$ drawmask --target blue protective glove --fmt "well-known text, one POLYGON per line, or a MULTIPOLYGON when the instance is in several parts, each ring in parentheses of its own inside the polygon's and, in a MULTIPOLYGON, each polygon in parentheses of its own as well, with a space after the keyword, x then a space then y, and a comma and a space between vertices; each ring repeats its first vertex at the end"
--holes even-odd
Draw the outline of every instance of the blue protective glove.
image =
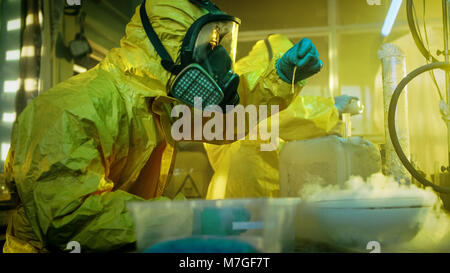
POLYGON ((253 246, 248 243, 241 241, 223 238, 207 237, 196 236, 187 238, 168 241, 161 242, 154 245, 143 252, 146 253, 259 253, 253 246))
POLYGON ((247 230, 237 230, 233 229, 233 222, 248 222, 251 218, 250 213, 244 208, 221 208, 209 207, 196 212, 194 227, 194 235, 211 235, 220 236, 239 235, 247 230))
POLYGON ((341 95, 334 98, 335 102, 335 106, 338 110, 339 111, 339 115, 342 115, 343 113, 347 113, 347 112, 353 115, 358 113, 354 110, 349 107, 353 100, 359 100, 359 98, 357 97, 345 95, 341 95))
POLYGON ((310 39, 305 38, 295 45, 284 54, 277 62, 277 72, 280 78, 284 81, 288 83, 292 83, 292 77, 294 72, 294 68, 297 67, 295 78, 295 83, 310 77, 315 74, 319 72, 323 66, 323 62, 320 60, 318 51, 310 39))

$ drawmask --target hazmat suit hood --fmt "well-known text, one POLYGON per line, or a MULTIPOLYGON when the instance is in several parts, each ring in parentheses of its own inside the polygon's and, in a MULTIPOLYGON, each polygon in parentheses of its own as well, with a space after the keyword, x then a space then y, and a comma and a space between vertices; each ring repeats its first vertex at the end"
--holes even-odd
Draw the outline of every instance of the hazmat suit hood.
MULTIPOLYGON (((130 89, 130 92, 141 94, 148 97, 168 96, 166 86, 171 75, 171 73, 165 70, 161 65, 161 58, 158 54, 147 36, 142 24, 138 6, 134 15, 126 27, 126 35, 121 39, 120 48, 111 50, 105 59, 101 62, 100 67, 106 70, 122 74, 126 77, 126 81, 122 82, 126 90, 130 89)), ((208 12, 198 7, 187 0, 153 0, 151 1, 146 1, 146 11, 153 28, 164 46, 174 61, 177 59, 186 33, 190 26, 199 18, 208 12)))

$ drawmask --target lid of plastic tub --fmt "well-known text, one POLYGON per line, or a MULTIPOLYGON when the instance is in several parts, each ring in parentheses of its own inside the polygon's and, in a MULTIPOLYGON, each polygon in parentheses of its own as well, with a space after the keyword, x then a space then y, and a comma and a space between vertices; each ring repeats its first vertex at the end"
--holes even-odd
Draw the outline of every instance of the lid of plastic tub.
POLYGON ((408 197, 394 198, 389 198, 360 199, 325 200, 321 201, 308 202, 308 206, 331 209, 386 209, 409 208, 432 207, 436 200, 432 198, 422 197, 408 197))
POLYGON ((174 209, 178 208, 219 207, 226 207, 255 206, 261 206, 265 205, 274 206, 291 206, 299 204, 302 200, 299 198, 250 198, 246 199, 231 199, 209 200, 171 200, 149 201, 139 201, 129 202, 127 205, 128 209, 132 211, 137 211, 143 209, 151 208, 155 208, 159 209, 162 208, 167 209, 174 208, 174 209))

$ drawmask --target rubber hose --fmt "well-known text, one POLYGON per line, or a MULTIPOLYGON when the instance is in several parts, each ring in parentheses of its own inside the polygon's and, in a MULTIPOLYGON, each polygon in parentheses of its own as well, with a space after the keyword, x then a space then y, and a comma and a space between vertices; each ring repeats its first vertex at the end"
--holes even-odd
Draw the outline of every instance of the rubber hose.
POLYGON ((413 0, 407 0, 406 6, 407 10, 407 18, 409 27, 414 41, 419 50, 426 59, 429 60, 431 59, 431 62, 439 62, 426 48, 424 44, 417 31, 417 27, 415 23, 413 12, 413 0))
POLYGON ((395 150, 401 161, 405 167, 414 178, 422 184, 427 187, 432 187, 436 192, 445 193, 450 193, 450 187, 444 187, 438 186, 421 175, 410 162, 407 157, 404 153, 399 142, 398 137, 396 130, 395 123, 396 111, 399 98, 405 88, 413 79, 422 74, 429 71, 436 69, 441 69, 450 72, 450 63, 442 62, 438 62, 425 65, 415 70, 408 75, 402 80, 393 93, 389 108, 388 117, 388 126, 391 140, 395 150))

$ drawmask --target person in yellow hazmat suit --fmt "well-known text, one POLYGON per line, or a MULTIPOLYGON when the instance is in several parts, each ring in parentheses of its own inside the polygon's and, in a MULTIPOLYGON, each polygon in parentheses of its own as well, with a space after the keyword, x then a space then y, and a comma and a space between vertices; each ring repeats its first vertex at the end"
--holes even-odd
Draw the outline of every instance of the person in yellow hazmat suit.
MULTIPOLYGON (((240 140, 231 144, 224 145, 204 144, 210 162, 214 173, 208 188, 207 199, 247 198, 256 197, 279 197, 279 149, 272 151, 261 151, 261 141, 240 140)), ((354 97, 343 95, 335 99, 316 96, 304 96, 298 95, 290 103, 287 108, 279 113, 279 128, 280 144, 286 141, 309 139, 335 133, 334 129, 339 127, 339 114, 343 112, 354 97)), ((283 35, 276 34, 256 43, 248 55, 236 63, 235 69, 249 78, 260 79, 267 66, 274 60, 276 60, 293 46, 292 42, 283 35)), ((259 104, 263 101, 268 101, 281 98, 277 95, 278 89, 265 89, 261 92, 252 88, 238 90, 243 104, 259 104)), ((289 102, 290 97, 284 101, 289 102)), ((301 85, 305 84, 304 80, 301 85)))
MULTIPOLYGON (((41 252, 65 250, 70 241, 79 242, 82 252, 115 251, 134 244, 136 239, 132 218, 126 208, 126 202, 161 197, 171 166, 174 142, 170 135, 171 119, 167 106, 181 103, 192 106, 193 94, 202 98, 205 105, 236 105, 239 101, 237 89, 250 90, 260 94, 277 90, 268 100, 262 97, 256 103, 265 104, 283 103, 294 96, 290 85, 281 79, 274 62, 254 74, 245 73, 238 75, 232 71, 239 19, 222 13, 210 1, 194 0, 151 0, 143 3, 136 11, 118 48, 111 50, 103 61, 91 70, 62 82, 32 101, 20 115, 14 125, 10 149, 5 164, 5 179, 16 187, 21 203, 9 221, 4 252, 41 252)), ((317 61, 309 54, 303 53, 297 60, 303 68, 313 67, 308 73, 317 72, 317 61)), ((282 68, 290 68, 288 60, 282 68)))

